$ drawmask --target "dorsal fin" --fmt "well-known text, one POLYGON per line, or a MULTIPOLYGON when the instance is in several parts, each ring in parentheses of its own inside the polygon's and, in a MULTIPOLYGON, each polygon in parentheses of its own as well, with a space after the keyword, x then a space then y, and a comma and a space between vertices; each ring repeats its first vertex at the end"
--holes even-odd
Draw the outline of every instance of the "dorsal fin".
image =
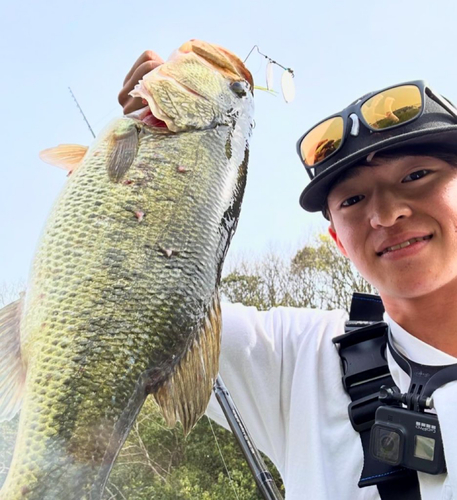
POLYGON ((47 163, 67 170, 71 173, 75 171, 81 163, 89 147, 75 144, 61 144, 59 146, 43 150, 38 154, 41 160, 47 163))
POLYGON ((23 295, 20 299, 6 306, 0 310, 0 421, 12 419, 21 407, 24 387, 26 370, 21 355, 20 328, 20 320, 23 303, 23 295))

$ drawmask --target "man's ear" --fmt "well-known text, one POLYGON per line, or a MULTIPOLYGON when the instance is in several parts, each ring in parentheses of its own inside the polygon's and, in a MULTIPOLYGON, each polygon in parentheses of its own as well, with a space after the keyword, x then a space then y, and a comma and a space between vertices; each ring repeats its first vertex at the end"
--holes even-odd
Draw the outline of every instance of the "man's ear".
POLYGON ((328 229, 328 231, 330 235, 335 242, 338 248, 342 255, 346 257, 348 257, 347 253, 335 230, 333 226, 333 224, 331 224, 328 229))

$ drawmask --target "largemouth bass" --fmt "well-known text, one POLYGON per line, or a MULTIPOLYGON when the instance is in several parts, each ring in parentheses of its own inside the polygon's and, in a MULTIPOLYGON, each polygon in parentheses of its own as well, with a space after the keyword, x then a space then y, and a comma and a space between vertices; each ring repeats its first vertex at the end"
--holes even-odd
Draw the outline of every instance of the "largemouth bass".
POLYGON ((225 254, 236 226, 245 185, 248 159, 248 140, 252 127, 253 78, 237 56, 218 46, 193 40, 184 44, 168 61, 145 76, 133 94, 142 97, 150 107, 138 116, 118 119, 89 148, 67 145, 43 152, 45 161, 66 166, 72 172, 49 217, 36 254, 26 296, 0 310, 0 417, 11 418, 22 406, 18 434, 11 467, 0 495, 1 500, 72 499, 100 499, 114 462, 148 394, 154 395, 169 426, 179 421, 187 434, 206 409, 218 368, 221 322, 217 287, 225 254))

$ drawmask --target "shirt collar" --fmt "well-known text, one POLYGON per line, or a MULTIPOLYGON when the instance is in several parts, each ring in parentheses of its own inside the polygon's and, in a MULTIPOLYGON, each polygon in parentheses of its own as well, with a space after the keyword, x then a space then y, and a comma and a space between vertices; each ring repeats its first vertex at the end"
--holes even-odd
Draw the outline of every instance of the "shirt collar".
POLYGON ((457 363, 457 358, 454 357, 424 342, 412 335, 404 329, 397 323, 386 313, 384 313, 384 321, 386 321, 390 327, 395 345, 400 352, 413 361, 426 365, 443 365, 457 363))
MULTIPOLYGON (((391 329, 393 340, 396 348, 407 358, 418 363, 426 365, 444 365, 457 363, 457 358, 441 351, 415 337, 405 330, 386 313, 384 313, 384 321, 388 324, 391 329)), ((393 358, 387 347, 387 359, 390 372, 395 383, 400 389, 402 393, 407 392, 410 382, 410 376, 402 370, 393 358)))

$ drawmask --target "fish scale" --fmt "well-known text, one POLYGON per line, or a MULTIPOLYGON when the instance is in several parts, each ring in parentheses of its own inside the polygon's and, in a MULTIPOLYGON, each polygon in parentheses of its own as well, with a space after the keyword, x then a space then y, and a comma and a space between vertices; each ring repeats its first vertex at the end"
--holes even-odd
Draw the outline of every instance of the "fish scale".
MULTIPOLYGON (((202 124, 211 115, 211 122, 197 129, 195 115, 190 116, 190 128, 174 133, 167 129, 149 127, 134 117, 115 120, 87 152, 81 165, 75 168, 50 215, 35 257, 20 324, 22 361, 26 369, 25 392, 13 462, 1 494, 4 500, 70 498, 101 498, 110 469, 148 393, 154 395, 170 425, 181 419, 186 434, 205 410, 218 369, 219 340, 221 325, 217 290, 222 264, 238 218, 245 181, 247 161, 247 140, 251 132, 250 100, 244 102, 230 91, 230 79, 203 63, 198 85, 206 80, 211 91, 212 82, 225 99, 215 96, 214 104, 191 93, 185 96, 202 116, 202 124), (121 140, 131 148, 132 137, 137 137, 136 152, 113 149, 121 140), (217 110, 221 102, 230 102, 225 115, 217 110), (215 109, 224 119, 214 124, 215 109), (132 158, 127 167, 119 161, 132 158)), ((172 98, 173 84, 154 73, 149 82, 156 106, 161 106, 160 96, 166 91, 167 105, 172 98)), ((179 77, 180 58, 173 60, 174 79, 179 77)), ((181 56, 191 58, 193 72, 199 69, 193 54, 181 56)), ((175 89, 178 101, 184 99, 181 87, 175 89)), ((182 125, 184 116, 180 107, 177 121, 182 125)), ((234 74, 234 82, 243 78, 234 74)))

